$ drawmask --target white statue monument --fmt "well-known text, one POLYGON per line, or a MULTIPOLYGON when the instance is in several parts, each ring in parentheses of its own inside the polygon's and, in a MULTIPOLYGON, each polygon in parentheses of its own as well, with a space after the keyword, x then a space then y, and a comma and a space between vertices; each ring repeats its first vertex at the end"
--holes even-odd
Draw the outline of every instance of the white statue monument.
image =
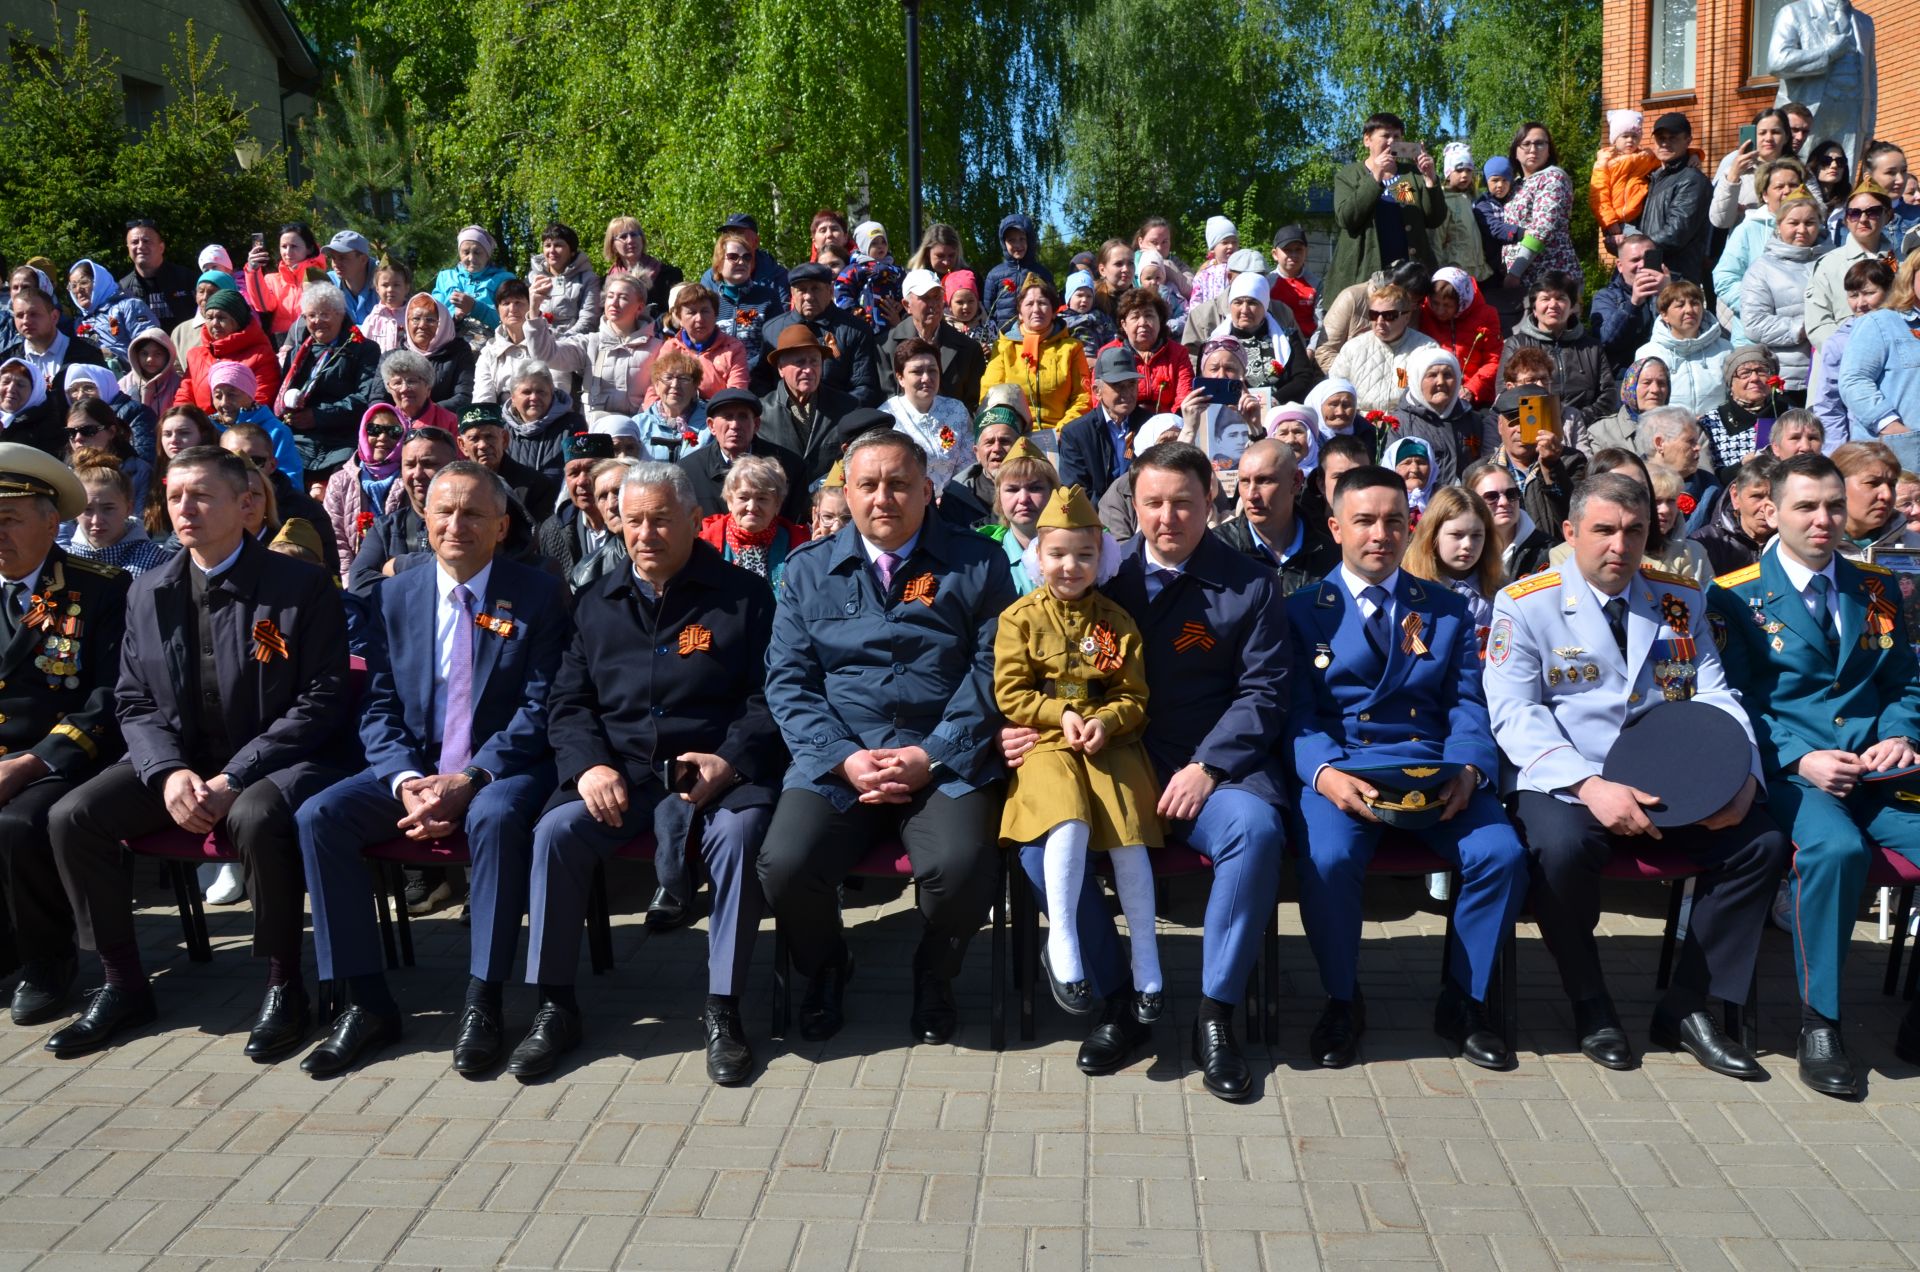
POLYGON ((1811 109, 1815 118, 1808 140, 1832 139, 1841 145, 1856 168, 1866 147, 1873 141, 1877 87, 1872 19, 1856 10, 1850 0, 1794 0, 1779 10, 1768 46, 1769 69, 1780 81, 1776 105, 1799 101, 1811 109))

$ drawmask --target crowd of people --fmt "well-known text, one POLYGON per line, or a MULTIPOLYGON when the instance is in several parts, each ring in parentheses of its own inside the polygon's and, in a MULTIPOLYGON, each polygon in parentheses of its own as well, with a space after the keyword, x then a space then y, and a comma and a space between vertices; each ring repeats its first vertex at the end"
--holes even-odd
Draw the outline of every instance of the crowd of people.
MULTIPOLYGON (((1688 931, 1648 1036, 1736 1079, 1763 1072, 1709 1006, 1744 1002, 1769 913, 1794 931, 1803 1080, 1836 1097, 1860 1087, 1840 1026, 1839 976, 1874 845, 1920 859, 1920 823, 1900 802, 1920 763, 1920 683, 1887 550, 1920 547, 1920 301, 1920 202, 1898 146, 1808 146, 1809 113, 1788 104, 1715 169, 1681 116, 1612 112, 1590 188, 1612 279, 1587 298, 1570 229, 1573 185, 1537 122, 1482 165, 1459 143, 1435 157, 1380 113, 1335 181, 1331 267, 1316 279, 1303 226, 1284 226, 1262 252, 1216 215, 1192 267, 1159 217, 1068 262, 1057 288, 1029 217, 1008 215, 986 270, 938 223, 899 264, 884 225, 818 212, 805 262, 776 262, 748 214, 727 217, 698 273, 656 259, 634 217, 609 221, 596 258, 557 221, 521 274, 476 225, 426 290, 352 228, 320 241, 303 223, 177 264, 153 222, 128 223, 124 277, 93 260, 14 268, 0 367, 0 836, 20 1026, 71 1015, 84 950, 103 980, 46 1044, 58 1056, 91 1053, 158 1014, 135 935, 124 845, 166 829, 207 836, 232 863, 208 895, 250 901, 268 987, 245 1054, 276 1061, 313 1040, 304 937, 339 1001, 301 1067, 320 1077, 347 1071, 399 1035, 363 853, 393 839, 465 846, 467 872, 417 871, 406 901, 421 914, 464 897, 472 954, 452 1066, 462 1074, 546 1075, 582 1037, 575 964, 597 867, 648 836, 658 876, 646 922, 673 928, 707 907, 706 1063, 714 1082, 746 1082, 755 1066, 738 1007, 757 932, 771 915, 808 983, 798 1029, 817 1042, 841 1029, 856 965, 838 888, 867 849, 896 840, 910 859, 924 931, 912 962, 911 1037, 939 1045, 958 1028, 952 983, 1010 852, 1050 918, 1043 962, 1058 1005, 1095 1021, 1078 1059, 1089 1075, 1125 1066, 1165 1010, 1153 915, 1153 851, 1184 843, 1211 863, 1192 1057, 1212 1093, 1239 1100, 1254 1083, 1232 1025, 1291 855, 1326 1003, 1306 1045, 1319 1065, 1353 1064, 1367 1026, 1358 973, 1365 868, 1384 834, 1411 834, 1446 863, 1458 892, 1434 1030, 1457 1055, 1496 1070, 1514 1059, 1486 1004, 1498 948, 1529 901, 1562 978, 1580 1051, 1610 1069, 1635 1063, 1594 944, 1602 866, 1652 836, 1697 864, 1688 931), (1634 784, 1614 762, 1657 751, 1681 702, 1730 780, 1708 808, 1634 784), (536 1015, 511 1047, 502 1006, 525 922, 536 1015), (1131 940, 1123 950, 1091 862, 1106 861, 1131 940)), ((1896 1048, 1920 1064, 1920 1012, 1896 1048)))

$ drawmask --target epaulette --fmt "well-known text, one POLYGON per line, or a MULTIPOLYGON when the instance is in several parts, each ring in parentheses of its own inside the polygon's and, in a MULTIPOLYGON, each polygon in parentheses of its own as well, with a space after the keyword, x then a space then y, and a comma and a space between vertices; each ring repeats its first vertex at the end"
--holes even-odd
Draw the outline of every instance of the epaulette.
POLYGON ((1651 580, 1672 586, 1683 586, 1700 591, 1700 583, 1694 577, 1666 571, 1644 563, 1640 568, 1643 575, 1651 580))
POLYGON ((1732 572, 1714 577, 1714 584, 1720 587, 1729 588, 1752 581, 1761 575, 1761 566, 1758 562, 1732 572))
POLYGON ((1880 564, 1864 560, 1854 560, 1852 564, 1863 570, 1883 575, 1891 576, 1894 572, 1890 568, 1880 564))
POLYGON ((1537 574, 1523 579, 1505 588, 1503 593, 1510 599, 1517 600, 1538 591, 1560 586, 1562 581, 1559 573, 1550 571, 1537 574))
POLYGON ((64 557, 64 564, 68 568, 106 578, 117 578, 123 573, 119 568, 96 561, 68 555, 64 557))

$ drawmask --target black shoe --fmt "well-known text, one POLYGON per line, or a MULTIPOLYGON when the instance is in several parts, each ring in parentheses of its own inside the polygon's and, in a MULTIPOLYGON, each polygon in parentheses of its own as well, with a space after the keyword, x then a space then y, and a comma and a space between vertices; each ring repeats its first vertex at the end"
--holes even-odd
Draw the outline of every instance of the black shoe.
POLYGON ((26 964, 12 995, 11 1017, 15 1025, 26 1027, 45 1023, 64 1013, 70 996, 77 969, 75 956, 70 954, 62 958, 33 960, 26 964))
POLYGON ((1492 1070, 1504 1070, 1512 1066, 1513 1057, 1503 1038, 1491 1025, 1483 1002, 1473 999, 1450 985, 1443 989, 1436 1003, 1434 1024, 1435 1032, 1450 1043, 1458 1054, 1477 1066, 1492 1070))
POLYGON ((375 1014, 358 1005, 349 1005, 335 1021, 327 1037, 301 1061, 300 1069, 316 1078, 329 1078, 346 1072, 371 1053, 396 1041, 401 1036, 401 1016, 375 1014))
POLYGON ((157 1008, 150 988, 145 986, 133 989, 103 986, 89 995, 86 1005, 79 1016, 48 1039, 45 1048, 57 1057, 68 1058, 90 1053, 106 1046, 118 1032, 154 1022, 157 1018, 157 1008))
POLYGON ((1078 1068, 1090 1076, 1104 1075, 1124 1067, 1135 1050, 1151 1039, 1151 1025, 1140 1019, 1137 994, 1119 993, 1107 999, 1099 1022, 1080 1047, 1076 1061, 1078 1068))
POLYGON ((1604 994, 1594 998, 1573 1003, 1575 1030, 1580 1051, 1593 1062, 1609 1069, 1624 1071, 1632 1068, 1635 1062, 1630 1042, 1609 997, 1604 994))
POLYGON ((1230 1023, 1226 1021, 1202 1021, 1196 1018, 1193 1033, 1193 1054, 1207 1090, 1220 1099, 1232 1101, 1243 1099, 1252 1092, 1252 1074, 1233 1036, 1230 1023))
POLYGON ((1920 1000, 1916 1000, 1904 1016, 1896 1037, 1894 1049, 1896 1057, 1907 1064, 1920 1066, 1920 1000))
POLYGON ((936 972, 923 970, 915 974, 914 1002, 909 1024, 911 1034, 917 1043, 928 1045, 943 1045, 951 1041, 957 1029, 957 1012, 950 978, 936 972))
POLYGON ((498 1012, 490 1008, 469 1003, 464 1009, 460 1027, 452 1052, 452 1067, 456 1073, 471 1076, 483 1074, 493 1069, 501 1061, 503 1050, 502 1023, 498 1012))
POLYGON ((1351 1002, 1329 999, 1310 1035, 1309 1051, 1316 1063, 1325 1068, 1343 1068, 1352 1064, 1357 1056, 1359 1039, 1365 1028, 1364 1002, 1357 996, 1351 1002))
POLYGON ((1685 1050, 1710 1071, 1742 1080, 1756 1080, 1766 1077, 1765 1071, 1746 1048, 1722 1032, 1709 1011, 1697 1010, 1676 1021, 1656 1011, 1650 1032, 1654 1043, 1675 1050, 1685 1050))
POLYGON ((664 886, 656 889, 648 905, 645 916, 645 925, 651 931, 664 931, 682 927, 688 923, 692 915, 692 907, 673 896, 664 886))
POLYGON ((419 879, 410 879, 406 888, 406 902, 409 915, 416 917, 432 914, 455 900, 455 894, 451 885, 443 877, 435 880, 419 879))
POLYGON ((706 1067, 709 1079, 717 1085, 730 1086, 742 1084, 752 1073, 753 1059, 737 1009, 723 1005, 709 1004, 704 1008, 702 1022, 706 1037, 706 1067))
POLYGON ((803 1040, 815 1042, 827 1040, 837 1034, 844 1024, 844 991, 854 972, 855 963, 849 951, 838 965, 825 968, 811 981, 801 1004, 799 1014, 799 1030, 803 1040))
POLYGON ((1151 1025, 1160 1019, 1164 1008, 1164 994, 1160 992, 1147 993, 1139 991, 1133 995, 1133 1012, 1136 1020, 1145 1025, 1151 1025))
POLYGON ((1040 961, 1054 999, 1060 1008, 1071 1015, 1082 1016, 1090 1015, 1094 1011, 1095 1001, 1088 981, 1084 979, 1068 982, 1061 981, 1054 975, 1049 954, 1043 948, 1040 961))
POLYGON ((266 1064, 296 1048, 307 1039, 311 1023, 309 1001, 302 984, 294 983, 269 987, 244 1049, 245 1056, 266 1064))
POLYGON ((578 1046, 582 1037, 582 1027, 578 1013, 552 1002, 540 1004, 526 1037, 514 1050, 507 1063, 508 1073, 524 1080, 546 1075, 555 1067, 561 1057, 578 1046))
POLYGON ((1802 1027, 1798 1049, 1798 1063, 1801 1080, 1811 1089, 1820 1093, 1846 1099, 1856 1098, 1859 1094, 1859 1084, 1857 1072, 1846 1052, 1840 1028, 1832 1026, 1802 1027))

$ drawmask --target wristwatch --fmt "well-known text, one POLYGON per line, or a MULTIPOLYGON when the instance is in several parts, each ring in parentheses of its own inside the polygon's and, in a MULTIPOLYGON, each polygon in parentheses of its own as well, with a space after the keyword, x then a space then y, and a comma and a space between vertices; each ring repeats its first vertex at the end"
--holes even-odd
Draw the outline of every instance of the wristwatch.
POLYGON ((1225 782, 1228 777, 1227 771, 1221 768, 1203 762, 1195 761, 1212 782, 1217 786, 1225 782))
POLYGON ((220 775, 225 777, 228 782, 230 791, 237 797, 246 789, 247 783, 230 771, 225 771, 220 775))
POLYGON ((460 775, 470 782, 472 788, 476 793, 487 786, 492 779, 491 775, 485 770, 476 766, 470 765, 460 771, 460 775))

